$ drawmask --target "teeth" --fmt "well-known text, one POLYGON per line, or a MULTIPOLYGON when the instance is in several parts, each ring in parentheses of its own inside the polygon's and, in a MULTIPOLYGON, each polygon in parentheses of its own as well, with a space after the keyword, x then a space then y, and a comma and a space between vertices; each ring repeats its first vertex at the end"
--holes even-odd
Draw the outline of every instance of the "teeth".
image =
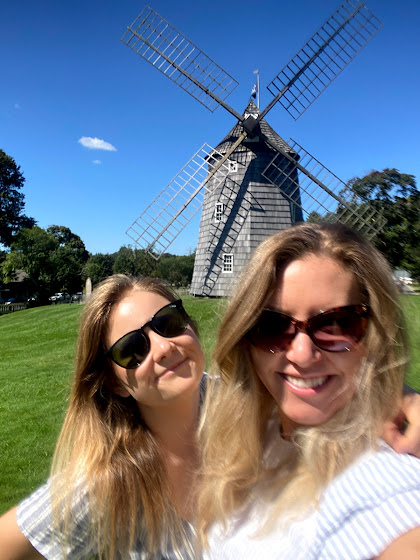
POLYGON ((314 388, 322 385, 327 380, 327 376, 320 377, 308 379, 302 378, 298 378, 291 376, 285 375, 286 380, 293 385, 300 388, 314 388))

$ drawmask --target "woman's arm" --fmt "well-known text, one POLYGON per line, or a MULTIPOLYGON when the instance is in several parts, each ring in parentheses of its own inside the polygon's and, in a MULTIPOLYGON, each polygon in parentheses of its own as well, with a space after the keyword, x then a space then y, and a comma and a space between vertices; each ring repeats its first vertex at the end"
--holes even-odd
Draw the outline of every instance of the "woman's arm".
POLYGON ((0 560, 39 560, 44 558, 36 550, 31 544, 29 540, 23 535, 18 526, 16 517, 17 507, 15 507, 0 517, 0 560))
POLYGON ((418 527, 406 533, 394 541, 382 554, 377 557, 377 560, 418 560, 420 557, 420 527, 418 527))
POLYGON ((386 422, 383 429, 382 436, 386 442, 394 448, 394 450, 400 453, 409 453, 420 458, 420 394, 416 393, 406 394, 403 398, 401 411, 398 417, 393 421, 386 422))

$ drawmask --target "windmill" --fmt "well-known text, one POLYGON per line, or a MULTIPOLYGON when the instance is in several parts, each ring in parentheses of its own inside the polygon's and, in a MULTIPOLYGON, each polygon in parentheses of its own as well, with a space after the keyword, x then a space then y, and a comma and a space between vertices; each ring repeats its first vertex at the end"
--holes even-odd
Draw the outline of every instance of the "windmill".
POLYGON ((142 248, 158 259, 203 206, 191 291, 195 295, 224 296, 230 293, 233 282, 255 248, 264 237, 305 219, 325 219, 344 222, 372 237, 383 227, 383 220, 370 205, 347 190, 343 182, 294 141, 285 142, 266 122, 265 116, 278 102, 296 120, 348 64, 383 25, 360 0, 346 0, 267 86, 274 99, 261 112, 251 99, 243 115, 228 105, 226 99, 239 84, 196 46, 152 9, 147 6, 126 31, 121 40, 135 52, 154 66, 212 112, 220 105, 238 120, 235 126, 216 148, 204 144, 127 230, 127 234, 142 248))

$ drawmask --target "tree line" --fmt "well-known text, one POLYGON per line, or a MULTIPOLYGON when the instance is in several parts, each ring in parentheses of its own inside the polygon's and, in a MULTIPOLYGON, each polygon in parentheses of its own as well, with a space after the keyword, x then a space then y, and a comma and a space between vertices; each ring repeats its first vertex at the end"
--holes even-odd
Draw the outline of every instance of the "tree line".
POLYGON ((164 253, 158 262, 143 250, 123 246, 117 252, 109 254, 89 254, 81 238, 66 227, 54 225, 44 229, 35 225, 30 228, 22 228, 14 237, 10 245, 10 250, 0 255, 0 269, 4 284, 14 282, 16 270, 24 270, 28 277, 25 281, 26 292, 37 296, 38 301, 45 302, 54 292, 67 292, 71 294, 81 291, 89 276, 93 286, 111 274, 120 273, 165 278, 172 286, 188 286, 191 281, 195 255, 179 256, 164 253))
POLYGON ((117 252, 109 254, 89 254, 81 238, 65 226, 53 225, 45 229, 38 226, 33 218, 27 217, 24 213, 24 196, 22 190, 25 180, 16 161, 0 149, 0 243, 4 248, 0 253, 0 283, 8 284, 16 279, 16 271, 23 270, 27 276, 24 287, 27 293, 37 296, 39 302, 45 302, 54 292, 67 292, 71 294, 81 291, 87 278, 91 277, 93 286, 111 274, 122 273, 144 276, 154 276, 163 278, 176 287, 190 285, 192 275, 195 255, 178 256, 166 253, 157 261, 145 251, 127 246, 122 246, 117 252))

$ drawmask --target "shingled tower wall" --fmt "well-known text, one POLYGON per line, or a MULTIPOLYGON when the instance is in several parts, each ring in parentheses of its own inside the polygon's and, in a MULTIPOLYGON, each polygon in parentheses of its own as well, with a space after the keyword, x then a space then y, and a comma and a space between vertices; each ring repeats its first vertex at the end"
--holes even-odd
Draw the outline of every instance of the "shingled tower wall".
MULTIPOLYGON (((229 295, 243 267, 248 261, 253 251, 264 238, 302 220, 299 192, 294 195, 297 205, 284 196, 293 181, 297 182, 296 167, 289 182, 285 182, 281 189, 268 182, 261 174, 277 152, 257 135, 251 139, 247 138, 229 157, 230 173, 219 183, 217 173, 208 183, 202 211, 191 290, 192 294, 198 296, 224 297, 229 295)), ((263 119, 260 123, 261 131, 277 146, 292 156, 297 157, 290 147, 263 119)), ((239 122, 216 148, 222 154, 226 153, 243 131, 239 122)), ((259 110, 251 100, 244 114, 256 114, 259 110)), ((284 166, 289 162, 285 157, 284 166)))

